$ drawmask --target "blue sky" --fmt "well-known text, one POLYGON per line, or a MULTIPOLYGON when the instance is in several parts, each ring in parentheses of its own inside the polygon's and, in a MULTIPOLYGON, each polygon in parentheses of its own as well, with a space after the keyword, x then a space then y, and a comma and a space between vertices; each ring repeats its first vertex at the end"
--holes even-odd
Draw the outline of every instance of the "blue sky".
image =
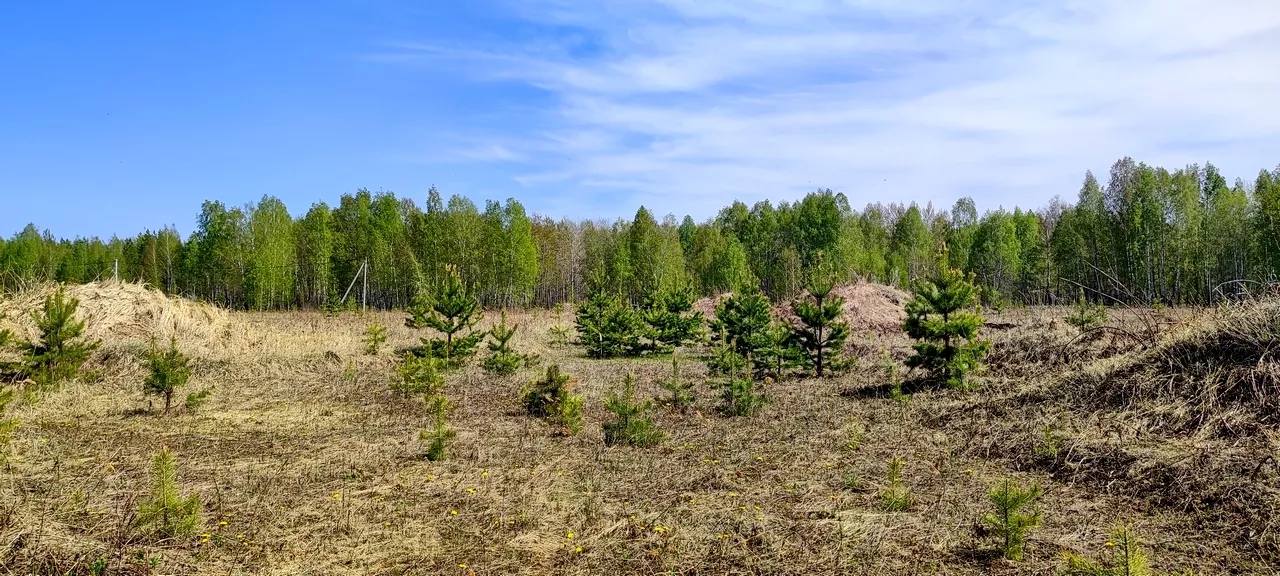
POLYGON ((240 205, 268 194, 281 197, 294 213, 363 186, 421 200, 430 186, 482 200, 517 197, 533 212, 578 218, 630 216, 638 205, 703 219, 733 200, 792 199, 821 186, 845 192, 856 207, 870 201, 931 201, 947 207, 960 195, 974 196, 980 208, 1042 205, 1055 195, 1073 199, 1086 168, 1102 174, 1121 155, 1172 168, 1210 159, 1232 179, 1280 164, 1280 6, 1275 0, 1076 0, 1055 2, 986 0, 474 0, 469 2, 332 0, 300 2, 6 2, 0 15, 0 232, 6 236, 32 221, 60 236, 123 234, 172 223, 188 235, 203 199, 240 205))

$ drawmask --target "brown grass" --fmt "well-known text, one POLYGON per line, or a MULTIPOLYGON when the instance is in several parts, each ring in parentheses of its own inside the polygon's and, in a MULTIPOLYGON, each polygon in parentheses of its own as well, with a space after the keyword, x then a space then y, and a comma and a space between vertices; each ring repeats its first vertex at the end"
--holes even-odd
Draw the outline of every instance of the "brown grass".
MULTIPOLYGON (((874 367, 881 348, 903 358, 910 343, 897 333, 861 325, 849 348, 862 356, 854 372, 838 379, 786 381, 769 386, 770 403, 754 418, 730 419, 716 415, 714 391, 701 385, 696 410, 684 415, 660 409, 654 416, 669 438, 654 449, 604 448, 600 423, 608 417, 602 402, 627 371, 637 372, 637 393, 657 397, 668 359, 590 361, 577 349, 548 346, 553 314, 534 310, 510 316, 522 325, 513 345, 577 376, 586 399, 584 434, 566 439, 520 412, 519 389, 538 372, 530 369, 510 378, 489 378, 473 366, 449 375, 448 394, 458 407, 450 424, 460 432, 449 461, 428 463, 416 434, 428 419, 419 405, 392 397, 387 388, 395 356, 363 356, 360 335, 375 316, 390 328, 390 349, 411 346, 421 334, 404 327, 401 314, 229 313, 118 289, 138 303, 122 309, 85 297, 85 309, 123 310, 100 316, 102 381, 68 384, 14 410, 23 423, 0 481, 0 573, 86 572, 94 559, 107 558, 112 570, 142 574, 921 574, 1052 573, 1062 550, 1100 554, 1108 525, 1121 518, 1134 521, 1150 543, 1153 560, 1164 572, 1194 567, 1200 573, 1264 571, 1275 550, 1274 535, 1230 529, 1239 516, 1210 506, 1188 507, 1187 496, 1225 488, 1190 481, 1186 475, 1203 463, 1207 472, 1273 487, 1277 467, 1233 468, 1244 455, 1275 449, 1264 433, 1244 447, 1178 430, 1143 430, 1149 414, 1125 405, 1085 403, 1086 395, 1064 393, 1062 376, 1099 370, 1086 351, 1055 364, 1045 350, 1074 336, 1052 320, 1061 309, 1014 310, 989 320, 1014 327, 988 331, 996 340, 993 361, 978 392, 923 391, 904 403, 877 396, 883 378, 874 367), (156 541, 122 530, 134 500, 145 494, 148 457, 163 444, 176 451, 183 490, 198 492, 205 503, 207 540, 156 541), (178 330, 181 345, 197 366, 188 392, 215 386, 214 396, 200 410, 162 416, 141 397, 141 351, 150 330, 165 329, 173 317, 192 319, 178 330), (986 488, 1006 476, 1044 485, 1046 521, 1018 566, 999 560, 975 522, 986 509, 986 488), (904 478, 916 504, 905 513, 885 513, 877 495, 891 457, 906 458, 904 478), (1038 458, 1032 451, 1046 422, 1060 429, 1064 447, 1058 458, 1038 458), (1206 451, 1220 451, 1209 461, 1182 458, 1206 451)), ((1082 350, 1114 348, 1102 362, 1123 365, 1135 352, 1103 340, 1082 350)), ((698 350, 684 350, 686 378, 704 378, 698 350)), ((1276 500, 1247 499, 1260 515, 1276 500)), ((36 301, 30 294, 3 306, 18 309, 36 301)))

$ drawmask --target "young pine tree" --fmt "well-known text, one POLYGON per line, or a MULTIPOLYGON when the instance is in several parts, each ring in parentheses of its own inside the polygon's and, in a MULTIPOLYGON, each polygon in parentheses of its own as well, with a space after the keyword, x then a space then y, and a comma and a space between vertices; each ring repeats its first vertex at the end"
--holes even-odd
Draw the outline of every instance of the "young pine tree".
POLYGON ((791 328, 792 343, 803 352, 805 364, 813 368, 816 376, 821 377, 829 370, 840 371, 846 368, 849 363, 843 356, 843 346, 849 335, 848 324, 840 320, 842 312, 843 298, 830 295, 834 283, 815 274, 815 278, 810 281, 807 287, 808 296, 792 302, 792 309, 798 320, 791 328))
POLYGON ((602 424, 606 446, 625 445, 637 447, 648 447, 658 444, 663 439, 663 433, 646 414, 652 407, 652 402, 648 401, 640 402, 635 399, 635 378, 633 373, 628 373, 625 378, 622 390, 612 392, 606 402, 606 409, 614 414, 614 420, 602 424))
POLYGON ((681 377, 680 363, 677 354, 672 354, 672 375, 670 379, 660 380, 659 385, 670 394, 663 402, 676 411, 684 412, 697 401, 693 390, 695 383, 690 380, 686 380, 681 377))
POLYGON ((1110 554, 1105 562, 1100 562, 1069 552, 1065 554, 1066 567, 1062 574, 1073 576, 1150 576, 1152 573, 1149 562, 1135 532, 1126 524, 1121 524, 1113 528, 1105 545, 1110 554))
POLYGON ((1083 332, 1104 325, 1107 320, 1107 311, 1103 305, 1089 303, 1085 296, 1084 290, 1080 288, 1078 299, 1071 313, 1063 319, 1083 332))
POLYGON ((406 353, 401 363, 396 369, 396 376, 392 380, 390 386, 392 392, 404 397, 421 396, 428 399, 442 395, 444 389, 445 381, 442 372, 442 361, 431 356, 421 357, 406 353))
POLYGON ((43 386, 48 386, 63 380, 75 377, 91 352, 99 346, 100 342, 85 342, 81 338, 85 328, 85 321, 74 319, 80 300, 74 298, 66 299, 64 289, 60 286, 55 293, 45 298, 43 307, 32 314, 33 321, 40 333, 39 340, 32 342, 25 342, 21 345, 25 358, 25 370, 35 382, 43 386))
POLYGON ((980 360, 989 350, 991 342, 979 339, 978 330, 984 321, 980 315, 970 310, 975 307, 977 291, 973 283, 972 274, 967 277, 960 271, 946 265, 946 248, 941 253, 940 271, 933 278, 920 280, 916 283, 913 296, 906 305, 907 318, 904 324, 905 333, 917 341, 913 346, 916 353, 905 362, 910 367, 921 367, 942 378, 950 386, 965 387, 965 375, 980 366, 980 360))
POLYGON ((990 491, 989 498, 994 510, 983 517, 982 521, 999 539, 998 546, 1003 556, 1009 560, 1019 560, 1024 552, 1028 533, 1040 525, 1041 519, 1040 511, 1033 508, 1043 491, 1036 485, 1025 489, 1012 483, 1009 479, 1005 479, 1001 484, 990 491))
POLYGON ((366 328, 362 339, 365 346, 365 353, 368 355, 377 355, 383 345, 388 339, 388 330, 386 326, 379 321, 376 320, 366 328))
POLYGON ((743 358, 752 354, 754 346, 752 336, 768 327, 770 323, 770 304, 768 298, 757 290, 749 290, 725 298, 717 305, 715 316, 710 326, 712 332, 722 344, 731 348, 743 358))
POLYGON ((553 364, 547 367, 544 377, 531 383, 523 392, 523 403, 527 413, 532 416, 541 418, 559 427, 562 434, 568 436, 580 432, 582 427, 582 416, 581 412, 583 401, 581 396, 573 393, 570 376, 562 373, 558 365, 553 364))
POLYGON ((772 322, 749 339, 752 345, 752 359, 756 374, 760 377, 770 377, 776 380, 782 379, 792 370, 805 364, 803 351, 794 345, 790 327, 783 323, 772 322))
POLYGON ((499 324, 495 325, 488 333, 492 341, 487 344, 490 354, 481 364, 486 372, 499 375, 509 375, 515 373, 518 369, 531 363, 532 358, 527 355, 516 353, 510 348, 510 342, 520 325, 507 326, 507 314, 503 309, 499 324))
POLYGON ((651 295, 649 304, 643 316, 644 320, 648 325, 647 332, 650 338, 650 349, 656 352, 663 352, 671 350, 691 341, 697 340, 701 335, 702 315, 692 309, 694 300, 692 289, 686 288, 661 291, 651 295))
POLYGON ((578 332, 578 343, 586 348, 588 356, 594 358, 608 358, 639 355, 644 348, 641 342, 641 335, 643 331, 643 320, 639 313, 616 298, 598 292, 578 307, 575 324, 578 332))
POLYGON ((155 395, 163 397, 165 404, 164 413, 168 413, 170 409, 174 392, 187 384, 191 374, 190 361, 177 347, 176 336, 171 336, 170 346, 164 349, 156 348, 154 341, 147 355, 147 362, 148 374, 143 383, 143 391, 145 395, 155 395))
POLYGON ((411 314, 406 319, 406 326, 415 328, 429 327, 443 334, 444 338, 422 339, 422 354, 442 358, 447 368, 458 368, 475 353, 477 347, 487 332, 473 330, 475 326, 484 316, 477 299, 463 284, 455 266, 448 266, 443 281, 428 299, 421 292, 407 311, 411 314))
POLYGON ((184 498, 180 495, 177 477, 177 465, 175 457, 166 447, 154 456, 152 467, 152 484, 149 499, 140 506, 138 517, 140 525, 151 528, 159 538, 185 537, 194 533, 200 521, 201 504, 197 495, 191 495, 184 498))
POLYGON ((456 432, 447 425, 447 414, 451 407, 450 403, 442 396, 436 396, 424 400, 426 407, 432 418, 432 428, 420 430, 419 439, 427 444, 426 456, 429 461, 442 461, 447 458, 448 446, 456 437, 456 432))

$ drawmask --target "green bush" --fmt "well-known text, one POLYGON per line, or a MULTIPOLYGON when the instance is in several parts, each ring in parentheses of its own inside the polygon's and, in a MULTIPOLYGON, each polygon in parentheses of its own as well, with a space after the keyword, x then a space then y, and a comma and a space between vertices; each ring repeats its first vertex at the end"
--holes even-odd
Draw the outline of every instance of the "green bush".
POLYGON ((751 346, 752 363, 757 377, 771 377, 776 380, 784 378, 794 369, 806 365, 804 352, 796 346, 789 326, 776 322, 772 322, 747 339, 751 346))
POLYGON ((523 404, 527 413, 532 416, 541 418, 558 427, 563 435, 572 435, 581 431, 583 398, 571 392, 570 376, 562 373, 558 364, 548 366, 542 379, 533 381, 523 392, 523 404))
POLYGON ((194 411, 204 404, 212 394, 214 389, 211 387, 194 393, 188 394, 185 400, 185 405, 189 411, 194 411))
POLYGON ((149 498, 141 506, 138 513, 138 522, 142 527, 152 529, 155 534, 161 538, 184 537, 189 536, 195 532, 200 522, 201 504, 197 495, 191 495, 184 498, 179 494, 176 459, 167 448, 163 448, 154 457, 152 465, 152 483, 149 498))
POLYGON ((368 355, 377 355, 382 347, 388 340, 388 328, 379 321, 376 321, 369 325, 364 332, 362 340, 365 346, 365 353, 368 355))
POLYGON ((442 372, 443 362, 439 359, 430 356, 424 357, 419 357, 412 354, 406 354, 401 363, 396 369, 396 377, 392 379, 390 387, 393 392, 406 397, 419 395, 430 398, 443 393, 445 382, 442 372))
POLYGON ((978 339, 978 330, 985 321, 975 312, 965 310, 975 307, 977 290, 974 285, 972 272, 967 278, 962 272, 946 265, 946 252, 944 248, 941 259, 940 272, 932 278, 917 281, 913 295, 906 305, 907 318, 903 326, 906 334, 917 341, 913 346, 916 354, 906 360, 907 367, 920 367, 942 378, 950 387, 966 387, 965 375, 979 367, 981 358, 990 350, 990 341, 978 339))
POLYGON ((1012 483, 1009 479, 1005 479, 1001 484, 991 490, 988 496, 994 510, 982 517, 983 524, 990 528, 999 541, 998 546, 1003 556, 1010 560, 1019 560, 1024 552, 1028 533, 1040 525, 1041 519, 1039 510, 1034 509, 1034 505, 1043 493, 1039 486, 1023 488, 1012 483))
POLYGON ((710 324, 711 332, 721 344, 730 348, 744 358, 753 354, 756 344, 752 338, 770 325, 770 304, 768 298, 757 290, 749 290, 726 297, 717 305, 714 318, 710 324))
POLYGON ((171 337, 170 346, 164 349, 157 348, 153 339, 151 347, 148 351, 146 361, 148 374, 143 383, 143 391, 145 395, 157 395, 164 397, 165 407, 163 411, 167 414, 170 409, 173 395, 176 390, 186 385, 191 375, 190 360, 177 348, 176 337, 171 337))
POLYGON ((660 443, 664 436, 662 432, 646 414, 652 409, 652 401, 638 402, 635 397, 635 374, 629 373, 625 376, 622 390, 612 392, 606 402, 606 409, 613 413, 615 419, 603 424, 605 442, 607 446, 624 445, 639 447, 648 447, 660 443))
POLYGON ((691 287, 680 289, 664 290, 650 296, 643 318, 648 326, 646 333, 650 341, 649 350, 655 352, 666 352, 701 338, 701 330, 703 319, 700 313, 693 311, 694 296, 691 287))
POLYGON ((73 297, 67 300, 63 287, 59 286, 55 293, 46 297, 41 309, 33 312, 32 317, 40 335, 37 341, 21 343, 25 358, 25 372, 40 386, 50 386, 60 381, 75 378, 91 352, 101 344, 97 341, 87 342, 81 338, 86 325, 84 320, 76 321, 74 317, 80 301, 73 297))

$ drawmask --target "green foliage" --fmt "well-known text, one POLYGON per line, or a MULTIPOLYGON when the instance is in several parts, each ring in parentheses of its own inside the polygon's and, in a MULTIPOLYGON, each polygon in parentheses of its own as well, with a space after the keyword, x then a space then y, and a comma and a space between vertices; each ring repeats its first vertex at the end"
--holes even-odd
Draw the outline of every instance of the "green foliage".
MULTIPOLYGON (((764 391, 758 388, 758 384, 750 376, 746 369, 749 364, 749 359, 743 359, 740 363, 740 369, 733 371, 722 381, 716 384, 720 389, 721 402, 717 408, 723 415, 733 417, 754 415, 767 401, 764 391)), ((726 349, 726 358, 741 358, 730 349, 726 349)))
POLYGON ((693 391, 696 382, 682 378, 678 355, 672 354, 672 376, 668 379, 659 380, 659 385, 668 392, 669 396, 663 400, 666 405, 677 411, 684 412, 695 403, 696 397, 693 391))
POLYGON ((848 324, 839 320, 842 313, 843 298, 830 296, 833 285, 829 280, 816 278, 807 285, 808 297, 792 302, 792 309, 798 320, 791 328, 792 341, 797 348, 803 351, 805 365, 813 368, 816 376, 822 377, 829 371, 841 371, 851 364, 843 355, 843 346, 849 335, 848 324))
MULTIPOLYGON (((948 385, 955 387, 966 386, 965 375, 979 367, 981 358, 989 351, 990 341, 978 339, 978 330, 984 321, 977 313, 969 311, 976 303, 976 289, 972 281, 972 274, 967 277, 958 270, 942 265, 940 271, 932 278, 916 282, 914 294, 906 306, 907 318, 903 326, 907 335, 918 341, 913 345, 916 353, 905 362, 910 367, 921 367, 943 378, 948 385)), ((945 261, 945 249, 941 260, 945 261)))
POLYGON ((177 347, 176 336, 171 336, 170 347, 163 349, 156 348, 154 339, 146 357, 148 374, 143 383, 143 391, 145 395, 158 395, 164 398, 165 405, 164 412, 168 413, 171 406, 172 396, 176 390, 186 385, 191 375, 190 361, 177 347))
POLYGON ((523 403, 526 411, 529 415, 543 419, 560 428, 561 434, 572 435, 581 431, 583 397, 572 392, 569 375, 562 373, 558 364, 548 366, 542 379, 533 381, 523 392, 523 403))
POLYGON ((625 377, 622 391, 612 391, 606 402, 606 409, 613 413, 614 420, 603 423, 605 444, 609 446, 626 445, 637 447, 648 447, 660 443, 663 438, 663 433, 646 414, 652 407, 652 401, 638 402, 635 397, 635 378, 633 373, 628 373, 625 377))
POLYGON ((451 409, 450 403, 443 396, 436 396, 424 400, 427 409, 431 416, 432 427, 420 430, 419 439, 427 444, 426 455, 428 460, 433 462, 446 460, 448 453, 448 446, 457 436, 457 432, 447 425, 447 414, 451 409))
POLYGON ((748 338, 752 348, 752 359, 757 377, 771 377, 775 379, 781 379, 794 369, 807 364, 803 350, 796 345, 792 337, 792 330, 787 324, 772 322, 748 338))
POLYGON ((534 359, 528 355, 516 353, 511 349, 509 341, 513 338, 519 326, 518 324, 508 327, 506 311, 502 310, 500 322, 489 331, 489 336, 493 340, 487 344, 491 354, 483 360, 482 366, 486 372, 501 375, 509 375, 514 373, 521 367, 532 365, 534 359))
POLYGON ((889 387, 889 391, 890 399, 897 401, 904 401, 910 398, 908 394, 904 393, 902 386, 902 380, 899 374, 899 364, 889 355, 888 350, 882 350, 880 365, 879 367, 884 376, 889 387))
POLYGON ((641 342, 644 325, 640 314, 617 298, 598 291, 579 307, 576 316, 576 325, 578 333, 578 343, 586 348, 587 355, 592 358, 611 358, 625 356, 638 356, 645 349, 641 342))
POLYGON ((1064 318, 1067 323, 1078 328, 1081 332, 1102 326, 1106 323, 1108 315, 1106 309, 1103 305, 1090 303, 1085 297, 1083 289, 1081 289, 1076 303, 1071 314, 1064 318))
POLYGON ((1121 524, 1112 529, 1109 539, 1105 544, 1110 554, 1102 563, 1071 552, 1064 554, 1065 568, 1061 574, 1072 576, 1150 576, 1152 572, 1148 560, 1137 536, 1129 525, 1121 524))
POLYGON ((717 305, 715 316, 710 325, 711 331, 719 341, 743 357, 752 354, 754 347, 753 336, 767 328, 770 323, 770 306, 768 298, 758 291, 744 291, 743 293, 733 294, 725 298, 717 305))
POLYGON ((155 535, 161 538, 188 537, 195 532, 200 522, 201 504, 197 495, 182 497, 179 492, 176 460, 169 448, 163 448, 154 456, 152 464, 152 480, 149 498, 140 507, 138 514, 138 522, 142 527, 151 529, 155 535))
POLYGON ((694 298, 692 290, 687 288, 671 289, 658 292, 650 297, 650 303, 643 315, 644 320, 648 326, 647 334, 650 340, 650 350, 656 352, 665 352, 701 338, 702 315, 692 310, 694 298))
POLYGON ((912 504, 912 496, 902 477, 902 470, 906 460, 899 457, 895 457, 889 460, 886 485, 881 490, 879 494, 882 503, 885 509, 890 512, 900 512, 908 510, 912 504))
POLYGON ((456 267, 446 267, 446 276, 429 298, 422 290, 408 310, 409 315, 406 319, 406 326, 413 328, 431 328, 443 334, 445 338, 423 339, 419 354, 443 359, 445 367, 458 368, 475 354, 477 347, 487 332, 475 331, 474 327, 483 317, 478 300, 463 284, 456 267))
POLYGON ((388 340, 388 328, 379 321, 375 320, 375 322, 371 324, 365 329, 362 340, 365 346, 365 353, 368 355, 377 355, 382 347, 388 340))
POLYGON ((393 392, 404 397, 419 396, 429 398, 441 395, 444 389, 445 381, 443 374, 443 361, 432 356, 420 357, 413 354, 406 354, 401 363, 396 369, 396 377, 392 379, 390 387, 393 392))
POLYGON ((206 388, 206 389, 193 393, 187 395, 185 401, 186 408, 190 411, 194 411, 203 405, 213 393, 213 388, 206 388))
POLYGON ((80 301, 73 297, 67 300, 63 289, 60 285, 55 293, 45 298, 42 308, 32 313, 32 318, 40 334, 38 340, 20 344, 25 356, 25 370, 38 385, 48 386, 67 379, 75 378, 91 352, 99 346, 99 341, 86 342, 81 339, 85 326, 85 320, 76 321, 74 317, 80 301))
POLYGON ((708 368, 710 373, 714 375, 725 376, 730 376, 739 374, 745 372, 748 366, 748 362, 747 358, 740 354, 733 348, 729 346, 719 346, 713 349, 713 355, 708 361, 708 368))
POLYGON ((1061 452, 1063 440, 1058 434, 1056 428, 1051 425, 1045 425, 1041 430, 1041 437, 1038 442, 1034 445, 1033 450, 1038 457, 1051 460, 1057 458, 1061 452))
POLYGON ((1043 493, 1039 486, 1024 488, 1012 483, 1009 479, 1005 479, 1000 485, 992 489, 988 496, 994 511, 983 516, 982 521, 989 528, 999 540, 998 547, 1005 558, 1011 560, 1019 560, 1024 552, 1028 533, 1040 525, 1042 515, 1033 506, 1043 493))

